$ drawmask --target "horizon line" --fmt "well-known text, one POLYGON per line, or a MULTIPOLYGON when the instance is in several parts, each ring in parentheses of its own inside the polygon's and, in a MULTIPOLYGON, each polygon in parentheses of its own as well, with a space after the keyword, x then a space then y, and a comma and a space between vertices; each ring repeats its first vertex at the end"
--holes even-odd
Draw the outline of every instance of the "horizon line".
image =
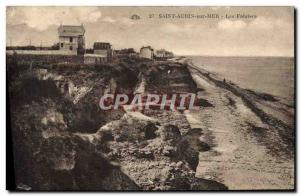
POLYGON ((270 55, 205 55, 201 54, 191 55, 179 55, 175 54, 175 56, 179 56, 194 57, 200 57, 198 56, 207 57, 282 57, 295 58, 295 56, 286 56, 272 55, 274 56, 270 55))

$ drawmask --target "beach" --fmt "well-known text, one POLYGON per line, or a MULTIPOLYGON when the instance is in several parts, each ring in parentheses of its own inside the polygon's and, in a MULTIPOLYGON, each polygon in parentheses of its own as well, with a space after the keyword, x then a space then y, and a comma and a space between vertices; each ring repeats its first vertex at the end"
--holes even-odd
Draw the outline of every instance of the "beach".
POLYGON ((208 143, 213 147, 208 151, 199 153, 199 162, 196 174, 199 178, 212 179, 225 184, 230 189, 236 190, 249 189, 257 190, 272 189, 292 189, 294 186, 294 130, 293 126, 294 122, 294 108, 287 107, 278 100, 276 104, 272 101, 263 98, 254 93, 242 88, 230 81, 230 74, 234 75, 229 70, 226 76, 227 81, 224 81, 222 75, 218 75, 210 70, 204 63, 200 66, 196 66, 193 59, 190 63, 190 70, 194 79, 199 87, 205 89, 201 96, 215 106, 212 108, 205 108, 199 112, 186 112, 187 118, 192 128, 196 127, 205 130, 201 137, 201 141, 208 143))

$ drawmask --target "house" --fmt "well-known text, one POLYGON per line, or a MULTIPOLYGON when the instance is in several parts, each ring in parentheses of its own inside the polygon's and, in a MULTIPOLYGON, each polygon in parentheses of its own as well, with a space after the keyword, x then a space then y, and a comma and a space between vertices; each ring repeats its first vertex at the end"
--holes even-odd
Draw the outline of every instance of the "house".
POLYGON ((85 30, 83 26, 83 25, 78 26, 66 25, 60 25, 58 29, 59 39, 59 50, 70 51, 77 54, 83 54, 85 50, 85 37, 84 39, 85 30))
POLYGON ((124 48, 126 49, 116 50, 115 49, 115 53, 117 57, 137 57, 138 55, 133 48, 124 48))
POLYGON ((153 59, 154 55, 154 50, 150 47, 152 46, 145 46, 140 49, 140 54, 138 55, 142 58, 144 58, 153 59))
POLYGON ((104 55, 98 54, 84 54, 84 64, 89 65, 100 65, 104 63, 108 62, 108 58, 104 55))
POLYGON ((155 58, 158 60, 166 60, 174 57, 174 54, 173 53, 168 51, 164 49, 159 49, 161 50, 157 50, 155 54, 155 58))
POLYGON ((95 51, 92 53, 102 55, 108 58, 108 59, 113 57, 113 51, 110 43, 102 42, 95 42, 93 47, 93 51, 95 51))

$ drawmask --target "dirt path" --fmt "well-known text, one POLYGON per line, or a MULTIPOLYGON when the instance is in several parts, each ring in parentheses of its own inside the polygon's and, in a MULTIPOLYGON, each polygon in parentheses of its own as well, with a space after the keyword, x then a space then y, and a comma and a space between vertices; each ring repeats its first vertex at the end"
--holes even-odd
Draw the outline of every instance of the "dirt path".
POLYGON ((200 139, 204 142, 208 143, 212 148, 208 151, 199 153, 199 162, 197 170, 197 177, 213 180, 223 183, 231 189, 293 189, 294 183, 294 162, 292 158, 285 158, 285 156, 275 155, 271 153, 269 146, 276 145, 276 140, 273 141, 274 135, 270 138, 267 134, 272 133, 272 128, 265 124, 249 109, 244 105, 241 99, 230 92, 224 89, 217 87, 195 72, 191 71, 194 79, 199 85, 205 89, 202 94, 202 98, 206 99, 216 107, 208 108, 201 108, 201 111, 193 112, 187 112, 186 116, 192 128, 203 128, 203 134, 200 139), (249 127, 249 123, 264 130, 269 130, 265 134, 261 134, 254 131, 249 127))

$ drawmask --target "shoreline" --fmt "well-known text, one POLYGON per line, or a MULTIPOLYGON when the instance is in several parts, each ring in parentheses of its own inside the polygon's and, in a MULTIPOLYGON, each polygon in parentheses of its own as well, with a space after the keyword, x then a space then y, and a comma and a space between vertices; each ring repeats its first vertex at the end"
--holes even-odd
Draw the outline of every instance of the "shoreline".
POLYGON ((202 128, 203 134, 200 138, 201 141, 208 143, 212 148, 208 151, 199 153, 199 164, 196 172, 198 177, 215 180, 225 184, 230 190, 251 189, 255 190, 272 189, 282 187, 279 189, 293 189, 294 155, 294 130, 279 119, 270 114, 274 111, 281 113, 282 111, 276 109, 274 100, 265 99, 235 85, 229 84, 211 74, 205 70, 194 66, 188 61, 191 74, 197 84, 203 87, 202 97, 206 99, 215 106, 212 108, 205 108, 201 111, 197 113, 190 112, 186 113, 187 118, 192 128, 202 128), (232 179, 240 179, 236 181, 232 179))
MULTIPOLYGON (((196 66, 191 62, 187 64, 189 65, 189 67, 198 71, 201 75, 205 77, 209 80, 213 82, 217 86, 228 90, 240 97, 247 103, 249 102, 249 107, 252 108, 253 106, 253 110, 258 110, 254 103, 249 100, 253 97, 247 97, 250 96, 255 96, 265 101, 276 102, 279 100, 276 100, 276 96, 266 93, 257 92, 249 89, 246 89, 242 88, 235 84, 230 82, 225 82, 220 79, 218 75, 210 73, 210 72, 202 68, 200 68, 196 66)), ((262 114, 262 116, 266 116, 266 114, 262 114)), ((288 127, 285 125, 281 125, 286 127, 288 127)), ((265 118, 267 117, 262 117, 265 118)))
MULTIPOLYGON (((248 89, 244 89, 235 84, 226 82, 219 78, 219 76, 211 73, 205 69, 195 66, 191 60, 189 60, 186 62, 189 66, 189 68, 196 70, 196 72, 211 82, 218 87, 229 91, 235 95, 241 98, 246 107, 247 107, 261 119, 261 121, 275 128, 282 132, 288 131, 288 133, 283 135, 290 138, 286 141, 287 145, 288 145, 294 142, 294 111, 291 111, 290 108, 295 109, 294 107, 287 106, 281 103, 275 99, 275 96, 264 93, 259 93, 248 89), (274 115, 276 112, 284 114, 278 115, 274 115), (283 116, 289 118, 287 119, 279 118, 283 116), (260 96, 261 94, 266 96, 260 96)), ((290 149, 294 149, 294 146, 291 146, 290 149)))

